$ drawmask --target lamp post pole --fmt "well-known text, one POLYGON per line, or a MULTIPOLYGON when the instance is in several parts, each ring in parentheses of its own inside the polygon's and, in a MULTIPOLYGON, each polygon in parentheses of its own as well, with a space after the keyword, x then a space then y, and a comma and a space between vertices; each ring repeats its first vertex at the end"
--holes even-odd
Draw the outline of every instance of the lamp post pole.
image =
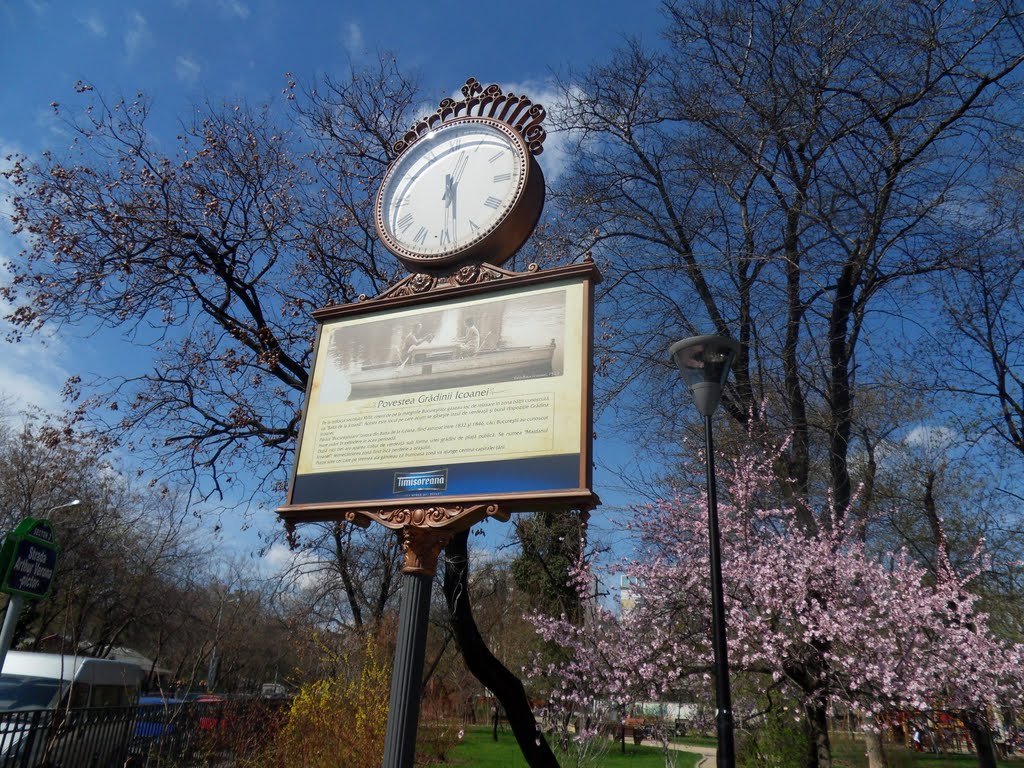
POLYGON ((2 671, 6 658, 8 652, 12 644, 15 630, 22 610, 24 606, 24 598, 19 595, 10 595, 2 627, 0 630, 0 671, 2 671))
POLYGON ((712 640, 716 688, 717 768, 735 768, 735 746, 730 684, 718 514, 712 424, 712 417, 720 402, 722 390, 739 347, 736 342, 725 337, 701 336, 682 340, 670 346, 670 356, 679 368, 704 421, 706 458, 709 537, 709 557, 712 609, 712 640))
POLYGON ((735 768, 734 729, 731 698, 723 585, 721 565, 720 535, 717 508, 717 491, 715 477, 714 451, 711 414, 704 417, 705 433, 709 530, 709 557, 711 585, 714 665, 716 684, 716 720, 718 745, 717 768, 735 768))

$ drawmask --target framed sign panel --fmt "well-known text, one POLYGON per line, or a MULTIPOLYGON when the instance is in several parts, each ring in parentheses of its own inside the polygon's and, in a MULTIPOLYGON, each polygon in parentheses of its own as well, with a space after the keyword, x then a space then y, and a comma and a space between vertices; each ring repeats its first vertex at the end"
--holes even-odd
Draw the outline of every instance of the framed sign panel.
POLYGON ((285 516, 307 510, 314 520, 318 511, 474 501, 502 503, 508 508, 530 508, 545 500, 591 499, 591 327, 593 267, 533 272, 488 284, 451 289, 395 300, 382 299, 322 312, 288 505, 279 511, 285 516))

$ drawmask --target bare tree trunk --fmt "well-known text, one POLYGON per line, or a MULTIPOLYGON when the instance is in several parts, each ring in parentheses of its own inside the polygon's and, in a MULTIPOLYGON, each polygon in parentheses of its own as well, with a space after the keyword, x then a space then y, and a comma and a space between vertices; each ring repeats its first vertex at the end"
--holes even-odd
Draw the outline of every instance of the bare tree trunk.
POLYGON ((521 681, 500 662, 488 649, 474 621, 469 595, 468 566, 468 530, 454 535, 446 550, 443 589, 455 636, 469 671, 496 696, 504 710, 523 756, 530 768, 559 768, 559 764, 537 724, 521 681))
POLYGON ((823 702, 818 701, 808 704, 805 709, 808 723, 808 768, 833 768, 831 746, 828 731, 828 712, 827 705, 823 702))
POLYGON ((992 734, 984 715, 976 712, 965 713, 964 719, 976 748, 979 768, 997 768, 996 750, 992 738, 992 734))
POLYGON ((880 732, 868 731, 865 735, 865 740, 866 752, 868 759, 868 768, 888 768, 888 764, 884 749, 880 732))

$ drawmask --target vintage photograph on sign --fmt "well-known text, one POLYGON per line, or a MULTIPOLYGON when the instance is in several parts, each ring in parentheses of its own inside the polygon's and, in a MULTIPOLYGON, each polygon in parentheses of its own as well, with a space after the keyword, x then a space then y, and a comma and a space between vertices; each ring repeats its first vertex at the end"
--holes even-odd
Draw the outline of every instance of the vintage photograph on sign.
POLYGON ((565 290, 526 294, 472 306, 458 305, 444 309, 419 313, 412 317, 383 319, 358 325, 350 324, 325 330, 326 352, 319 395, 321 404, 401 394, 561 375, 563 368, 566 299, 565 290))
POLYGON ((289 504, 322 504, 395 503, 411 498, 465 496, 493 498, 556 491, 577 491, 587 486, 585 433, 588 428, 590 282, 574 279, 480 292, 464 297, 387 310, 373 309, 325 321, 321 327, 289 504))

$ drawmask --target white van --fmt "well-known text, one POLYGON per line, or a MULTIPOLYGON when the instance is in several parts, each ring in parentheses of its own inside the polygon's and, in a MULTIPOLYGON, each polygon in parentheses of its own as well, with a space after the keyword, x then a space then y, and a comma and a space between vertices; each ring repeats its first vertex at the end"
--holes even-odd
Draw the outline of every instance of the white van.
POLYGON ((122 662, 68 655, 33 653, 12 651, 7 654, 0 677, 0 768, 9 764, 29 767, 48 761, 63 768, 87 768, 111 766, 123 759, 131 733, 131 708, 137 704, 143 673, 138 666, 122 662))

